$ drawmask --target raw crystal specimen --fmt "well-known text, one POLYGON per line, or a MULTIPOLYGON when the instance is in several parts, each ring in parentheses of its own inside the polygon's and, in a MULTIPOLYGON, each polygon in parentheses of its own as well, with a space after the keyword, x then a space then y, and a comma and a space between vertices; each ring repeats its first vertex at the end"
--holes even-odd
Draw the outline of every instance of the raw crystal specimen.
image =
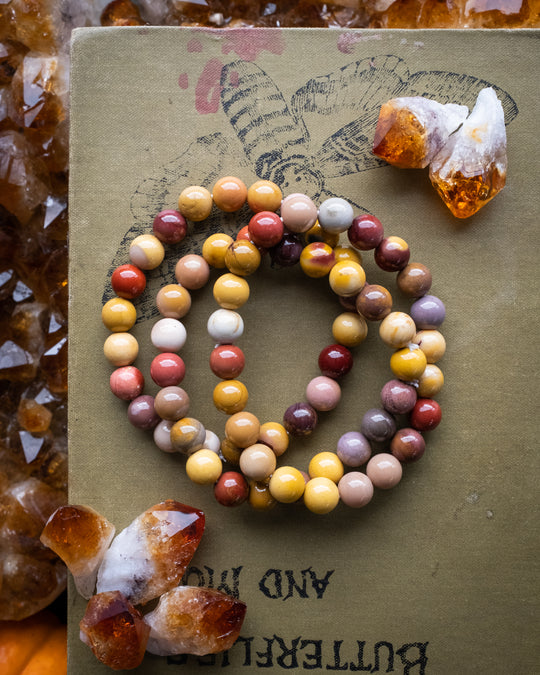
POLYGON ((65 563, 72 574, 78 591, 84 597, 88 599, 92 596, 95 586, 98 568, 102 561, 106 551, 114 536, 115 528, 107 519, 88 506, 67 505, 59 508, 51 515, 44 528, 40 538, 42 543, 54 551, 65 563))
POLYGON ((214 589, 180 586, 162 596, 156 609, 145 616, 145 621, 151 628, 147 649, 151 653, 159 655, 189 654, 200 655, 215 653, 229 649, 238 638, 246 612, 246 606, 243 602, 214 589))
POLYGON ((118 591, 110 591, 93 596, 88 603, 85 614, 80 623, 80 639, 91 648, 97 659, 114 670, 131 669, 135 668, 142 662, 150 629, 144 620, 140 612, 118 591))
POLYGON ((120 590, 132 604, 143 604, 173 588, 179 583, 189 562, 198 546, 204 530, 205 518, 202 511, 172 500, 168 500, 150 508, 138 517, 116 537, 106 554, 98 573, 97 588, 98 593, 111 590, 120 590))
POLYGON ((469 112, 466 106, 451 104, 444 105, 424 97, 417 96, 391 99, 381 106, 373 144, 373 153, 391 164, 403 168, 425 168, 444 145, 451 134, 463 123, 469 112))
POLYGON ((479 93, 474 109, 461 128, 451 137, 446 145, 435 157, 430 166, 430 179, 445 203, 454 215, 459 218, 467 218, 475 213, 498 193, 505 186, 507 162, 504 114, 501 104, 492 88, 485 88, 479 93))

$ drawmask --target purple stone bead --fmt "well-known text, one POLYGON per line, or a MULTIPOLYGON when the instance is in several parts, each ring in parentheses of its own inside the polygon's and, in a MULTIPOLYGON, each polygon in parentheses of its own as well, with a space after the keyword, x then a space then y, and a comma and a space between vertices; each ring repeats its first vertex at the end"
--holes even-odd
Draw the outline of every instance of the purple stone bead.
POLYGON ((337 445, 337 455, 346 466, 353 467, 357 467, 363 465, 368 461, 371 455, 371 447, 369 441, 361 432, 351 431, 342 435, 339 439, 337 445))
POLYGON ((316 426, 318 418, 315 410, 310 404, 303 402, 290 405, 285 412, 283 419, 284 425, 288 433, 294 436, 306 436, 312 433, 316 426))
POLYGON ((300 237, 295 234, 290 233, 286 233, 278 244, 269 249, 271 259, 273 267, 289 267, 298 263, 303 249, 303 245, 300 237))
POLYGON ((426 295, 413 303, 410 310, 410 315, 413 319, 418 329, 435 329, 443 323, 446 312, 443 302, 435 296, 431 295, 426 295))
POLYGON ((394 419, 390 413, 383 409, 370 409, 364 414, 361 425, 361 431, 369 440, 377 442, 383 442, 388 440, 393 437, 396 431, 396 424, 394 419))
POLYGON ((151 430, 159 423, 160 418, 155 411, 154 406, 154 398, 149 395, 141 395, 133 400, 128 407, 128 418, 130 423, 137 428, 145 430, 151 430))
POLYGON ((387 382, 383 387, 381 391, 381 400, 385 409, 392 414, 408 414, 413 408, 417 399, 417 393, 414 387, 396 379, 387 382))

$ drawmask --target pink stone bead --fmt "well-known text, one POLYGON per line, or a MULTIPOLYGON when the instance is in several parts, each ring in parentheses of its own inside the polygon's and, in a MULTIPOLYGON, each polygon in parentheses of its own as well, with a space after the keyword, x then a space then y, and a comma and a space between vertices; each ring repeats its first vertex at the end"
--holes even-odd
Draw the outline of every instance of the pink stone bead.
POLYGON ((341 389, 338 383, 334 380, 325 376, 319 376, 312 379, 308 384, 306 388, 306 398, 312 407, 319 411, 329 411, 334 409, 339 403, 341 396, 341 389))
POLYGON ((195 254, 189 254, 182 257, 177 263, 175 269, 175 276, 178 283, 186 288, 190 290, 194 290, 202 288, 207 282, 209 277, 210 272, 209 265, 203 257, 195 254))
POLYGON ((126 366, 115 369, 111 374, 110 379, 110 387, 113 394, 122 400, 130 401, 142 394, 144 387, 144 377, 140 370, 133 366, 126 366))
POLYGON ((361 472, 354 471, 345 474, 339 481, 338 486, 340 497, 344 504, 354 508, 359 508, 364 506, 369 503, 372 498, 374 490, 372 482, 368 476, 361 472))
POLYGON ((399 461, 392 455, 388 453, 379 453, 370 459, 366 467, 366 472, 375 487, 382 489, 388 489, 393 487, 398 484, 402 476, 402 467, 399 461))
POLYGON ((291 232, 301 233, 306 232, 315 224, 318 216, 317 208, 313 201, 306 195, 298 193, 289 194, 282 202, 281 207, 281 217, 286 228, 291 232))

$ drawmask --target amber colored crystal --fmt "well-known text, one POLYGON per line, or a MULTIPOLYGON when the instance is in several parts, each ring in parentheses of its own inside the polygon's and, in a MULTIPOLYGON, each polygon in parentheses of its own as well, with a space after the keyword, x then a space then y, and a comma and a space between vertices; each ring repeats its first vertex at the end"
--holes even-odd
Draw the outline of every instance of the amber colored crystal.
POLYGON ((114 0, 106 6, 101 15, 100 21, 102 26, 135 26, 144 24, 141 18, 138 7, 130 0, 114 0))
POLYGON ((18 420, 21 427, 26 430, 32 432, 44 432, 48 430, 51 423, 52 413, 49 409, 33 400, 25 399, 21 399, 18 410, 18 420))
POLYGON ((432 176, 432 182, 438 193, 456 218, 467 218, 475 213, 504 187, 506 180, 506 173, 502 174, 495 166, 487 170, 473 176, 466 176, 460 171, 454 173, 451 180, 438 180, 432 176))
POLYGON ((94 595, 88 603, 84 617, 80 622, 80 639, 91 648, 97 659, 114 670, 132 669, 137 667, 143 660, 150 628, 145 622, 140 612, 118 591, 112 591, 94 595))

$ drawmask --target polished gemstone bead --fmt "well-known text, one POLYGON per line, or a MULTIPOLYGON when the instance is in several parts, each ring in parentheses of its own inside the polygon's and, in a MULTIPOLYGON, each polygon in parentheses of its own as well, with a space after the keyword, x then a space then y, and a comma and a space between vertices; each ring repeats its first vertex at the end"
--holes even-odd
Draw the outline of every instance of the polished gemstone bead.
POLYGON ((239 308, 245 304, 249 298, 250 292, 250 288, 248 282, 242 277, 231 273, 227 273, 220 276, 216 281, 213 288, 213 296, 217 303, 224 309, 235 310, 239 308))
POLYGON ((353 261, 341 261, 335 263, 329 273, 329 284, 333 291, 338 295, 347 297, 356 296, 360 291, 364 285, 366 280, 366 276, 364 270, 360 264, 353 261))
POLYGON ((194 254, 188 254, 179 259, 175 267, 175 278, 180 285, 190 290, 197 290, 205 286, 209 278, 210 271, 208 263, 202 256, 194 254))
POLYGON ((110 379, 110 388, 113 394, 122 400, 130 401, 142 394, 145 382, 142 372, 137 368, 133 366, 124 366, 114 370, 111 374, 110 379))
POLYGON ((289 436, 286 429, 282 424, 274 422, 267 422, 261 425, 258 438, 259 442, 266 444, 271 448, 276 456, 281 456, 287 449, 289 445, 289 436))
POLYGON ((154 399, 152 396, 143 394, 132 400, 127 410, 128 419, 131 424, 137 428, 144 430, 151 430, 157 425, 160 419, 154 408, 154 399))
POLYGON ((226 266, 231 273, 241 276, 248 276, 254 273, 260 265, 261 259, 261 255, 256 245, 250 241, 244 240, 238 240, 229 245, 224 258, 226 266))
POLYGON ((280 217, 275 213, 271 211, 262 211, 253 215, 248 224, 248 230, 251 241, 256 245, 260 247, 267 248, 277 245, 280 241, 284 233, 283 223, 280 217))
POLYGON ((231 507, 238 506, 247 500, 249 495, 249 486, 245 478, 241 473, 233 471, 229 471, 222 474, 215 484, 214 491, 215 498, 221 505, 231 507))
POLYGON ((366 284, 356 297, 356 309, 364 318, 370 321, 379 321, 383 319, 391 312, 393 303, 391 294, 385 287, 374 284, 366 284))
POLYGON ((289 267, 298 263, 304 246, 298 235, 290 233, 285 233, 280 242, 269 250, 269 252, 273 267, 289 267))
POLYGON ((306 195, 298 193, 292 193, 283 199, 280 210, 282 219, 285 226, 290 232, 301 233, 309 231, 316 224, 318 213, 317 208, 313 201, 306 195))
POLYGON ((388 381, 382 388, 381 393, 381 401, 383 406, 389 413, 397 415, 401 414, 405 414, 411 411, 415 404, 417 399, 416 388, 396 379, 388 381))
POLYGON ((390 367, 392 371, 397 378, 406 382, 418 380, 424 371, 427 363, 425 355, 419 347, 411 343, 412 344, 397 351, 391 356, 390 363, 390 367))
POLYGON ((159 239, 153 235, 148 234, 144 234, 136 237, 131 243, 129 249, 129 256, 132 263, 143 270, 151 270, 160 266, 164 258, 165 252, 163 245, 159 239))
POLYGON ((383 270, 391 272, 403 269, 409 261, 410 255, 410 251, 407 243, 399 237, 393 236, 389 236, 382 240, 375 250, 374 259, 378 266, 383 270))
POLYGON ((327 478, 336 483, 340 480, 343 475, 344 471, 343 463, 335 452, 322 451, 313 456, 309 463, 308 471, 310 478, 323 477, 327 478))
POLYGON ((166 420, 161 420, 154 429, 153 434, 153 439, 156 446, 164 452, 171 453, 175 452, 170 439, 170 432, 174 421, 166 420))
POLYGON ((223 344, 215 347, 210 355, 210 368, 215 375, 223 379, 235 379, 240 375, 244 368, 245 364, 245 357, 243 351, 237 346, 229 344, 223 344))
POLYGON ((106 302, 102 309, 101 315, 103 324, 112 332, 127 332, 132 328, 136 320, 136 310, 133 304, 128 300, 123 298, 117 297, 106 302))
POLYGON ((217 384, 213 392, 213 401, 216 408, 222 412, 230 415, 242 411, 246 406, 248 399, 248 391, 245 385, 238 380, 230 379, 217 384))
POLYGON ((287 466, 283 466, 276 469, 271 478, 269 484, 269 489, 272 496, 277 501, 281 503, 292 503, 301 498, 304 492, 306 483, 305 478, 299 470, 293 467, 287 466))
POLYGON ((185 238, 187 231, 187 224, 185 218, 177 211, 170 209, 162 211, 155 216, 153 223, 153 234, 162 242, 168 244, 176 244, 180 242, 185 238))
POLYGON ((444 356, 446 349, 446 342, 444 336, 438 331, 433 329, 431 330, 422 330, 416 333, 412 341, 417 344, 424 353, 428 363, 436 363, 444 356))
POLYGON ((425 451, 425 443, 424 439, 420 433, 414 429, 408 428, 402 428, 396 432, 390 443, 390 448, 392 455, 402 462, 413 462, 419 460, 423 455, 425 451))
POLYGON ((306 436, 312 433, 316 426, 318 420, 316 410, 307 403, 301 402, 293 404, 287 408, 284 414, 283 421, 285 428, 290 435, 297 436, 306 436))
POLYGON ((104 344, 104 355, 111 364, 116 367, 130 365, 134 362, 138 355, 139 348, 138 343, 135 337, 129 333, 126 332, 122 333, 113 333, 109 335, 104 344))
POLYGON ((386 409, 374 408, 367 411, 363 416, 360 429, 362 433, 368 440, 381 443, 390 439, 396 433, 396 423, 394 418, 386 409))
POLYGON ((353 358, 351 352, 345 346, 338 344, 334 344, 326 347, 321 350, 318 360, 318 364, 322 374, 327 377, 334 379, 338 379, 348 373, 352 369, 353 363, 353 358))
POLYGON ((261 426, 257 417, 248 411, 243 411, 232 415, 227 420, 225 426, 225 434, 227 438, 239 448, 246 448, 257 443, 259 436, 261 426))
POLYGON ((440 368, 433 364, 428 363, 423 373, 418 381, 418 396, 425 398, 431 398, 440 392, 444 384, 444 376, 440 368))
POLYGON ((318 219, 321 226, 324 230, 334 233, 341 233, 346 231, 352 223, 354 217, 354 213, 351 204, 345 200, 339 197, 333 197, 323 201, 319 208, 319 215, 318 219))
POLYGON ((140 296, 144 291, 146 287, 146 277, 143 271, 134 265, 129 264, 125 264, 116 268, 111 275, 111 284, 112 288, 117 295, 123 298, 129 299, 133 299, 140 296))
POLYGON ((258 511, 266 511, 274 507, 277 503, 270 493, 269 485, 265 482, 251 481, 249 485, 249 495, 248 500, 251 507, 258 511))
POLYGON ((170 431, 170 438, 171 444, 174 450, 183 454, 190 455, 203 448, 206 436, 206 430, 200 421, 191 417, 183 417, 173 424, 170 431))
POLYGON ((362 433, 355 431, 349 431, 342 435, 339 439, 337 444, 336 453, 344 465, 351 467, 357 467, 366 463, 369 459, 371 455, 371 446, 368 440, 362 433))
POLYGON ((202 256, 211 267, 218 269, 222 269, 226 267, 225 262, 225 254, 227 249, 233 241, 232 237, 224 233, 217 233, 212 235, 211 235, 204 241, 202 249, 202 256))
POLYGON ((188 290, 178 284, 168 284, 159 290, 156 297, 156 303, 158 310, 163 317, 170 318, 179 319, 185 316, 189 311, 191 307, 191 297, 188 290))
POLYGON ((164 318, 157 321, 153 326, 151 330, 151 341, 154 347, 162 352, 175 352, 180 350, 185 344, 187 337, 187 333, 185 327, 179 320, 171 318, 164 318))
POLYGON ((332 410, 338 405, 341 398, 341 389, 339 385, 335 380, 325 376, 319 376, 312 379, 308 384, 306 388, 306 399, 309 404, 318 411, 328 411, 332 410))
POLYGON ((444 304, 438 297, 431 295, 426 295, 416 301, 411 305, 410 313, 415 322, 418 329, 437 329, 444 321, 446 312, 444 304))
POLYGON ((442 412, 438 403, 432 399, 423 398, 419 398, 410 414, 410 423, 413 428, 419 431, 430 431, 436 428, 441 421, 442 416, 442 412))
POLYGON ((403 312, 390 312, 382 321, 379 327, 379 334, 383 342, 390 347, 397 349, 407 346, 413 339, 416 333, 416 325, 412 318, 407 314, 403 312))
POLYGON ((238 466, 241 453, 244 449, 237 446, 233 443, 228 438, 224 438, 221 442, 220 448, 221 454, 224 460, 233 465, 238 466))
POLYGON ((261 481, 269 477, 274 471, 276 467, 276 456, 270 447, 261 443, 256 443, 245 448, 241 454, 239 462, 240 468, 244 475, 249 479, 257 481, 261 481))
POLYGON ((430 271, 424 264, 412 262, 405 266, 397 275, 396 282, 399 289, 405 296, 414 298, 421 297, 427 293, 431 287, 432 283, 432 276, 430 271))
POLYGON ((358 263, 360 265, 362 265, 362 257, 360 253, 353 248, 349 246, 342 246, 336 245, 334 248, 334 253, 336 262, 346 261, 358 263))
POLYGON ((321 226, 318 221, 304 234, 303 240, 304 238, 305 245, 316 242, 322 242, 327 244, 334 249, 338 244, 340 240, 340 234, 326 231, 321 226))
POLYGON ((332 334, 337 343, 349 348, 355 347, 361 344, 367 336, 368 330, 367 323, 364 318, 355 312, 345 312, 337 316, 332 325, 332 334))
POLYGON ((160 387, 176 386, 182 381, 185 375, 185 364, 181 357, 171 352, 163 352, 154 357, 151 363, 150 372, 152 380, 160 387))
POLYGON ((348 506, 355 508, 360 508, 368 504, 372 499, 374 490, 373 484, 368 476, 361 472, 355 472, 354 471, 345 474, 338 483, 339 494, 342 502, 348 506))
POLYGON ((268 180, 258 180, 248 188, 247 199, 249 207, 253 212, 268 211, 277 211, 281 205, 282 199, 282 193, 279 187, 274 183, 268 180))
POLYGON ((194 222, 199 222, 206 219, 211 213, 213 202, 210 192, 205 188, 201 186, 188 186, 181 193, 178 200, 178 211, 187 219, 194 222))
POLYGON ((154 400, 154 405, 155 411, 163 420, 176 421, 186 416, 188 412, 190 404, 190 400, 188 395, 185 390, 177 386, 170 386, 160 389, 157 393, 154 400))
POLYGON ((226 309, 219 309, 212 313, 209 318, 207 324, 207 329, 210 336, 216 343, 223 344, 232 344, 242 336, 244 328, 244 323, 242 317, 236 312, 226 309))
POLYGON ((206 429, 206 433, 204 445, 204 449, 209 449, 219 455, 220 447, 221 443, 219 437, 213 431, 206 429))
POLYGON ((362 251, 370 250, 375 248, 382 242, 384 235, 384 230, 380 221, 374 216, 368 214, 364 214, 354 218, 348 230, 347 236, 350 242, 353 247, 362 251))
POLYGON ((402 475, 402 467, 399 461, 392 455, 388 453, 380 453, 373 456, 369 461, 366 467, 366 473, 374 487, 382 489, 390 489, 400 482, 402 475))
POLYGON ((314 242, 304 247, 300 256, 300 264, 305 274, 310 277, 314 278, 318 278, 328 275, 335 263, 335 258, 333 250, 328 244, 321 242, 314 242))
POLYGON ((308 481, 305 487, 304 496, 304 503, 307 508, 314 513, 322 515, 333 511, 339 503, 339 490, 335 482, 325 477, 315 477, 308 481))
POLYGON ((215 205, 221 210, 227 212, 231 212, 238 211, 245 203, 247 199, 247 187, 240 179, 232 176, 226 176, 219 179, 214 185, 212 191, 212 197, 215 205))
POLYGON ((186 472, 191 481, 197 484, 204 485, 213 485, 218 479, 222 472, 222 462, 218 454, 206 448, 202 448, 189 456, 186 462, 186 472))

